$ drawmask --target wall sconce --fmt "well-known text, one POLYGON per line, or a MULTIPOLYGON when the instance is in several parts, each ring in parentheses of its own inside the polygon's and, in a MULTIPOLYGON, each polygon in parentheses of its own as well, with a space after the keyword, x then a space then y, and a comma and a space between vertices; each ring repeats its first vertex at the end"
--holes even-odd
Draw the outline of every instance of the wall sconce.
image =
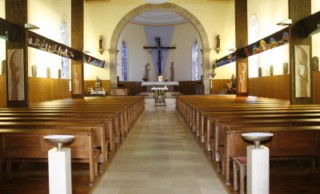
POLYGON ((220 37, 221 36, 217 35, 216 40, 217 44, 216 42, 216 48, 215 49, 217 53, 219 53, 221 49, 220 46, 220 37))
POLYGON ((292 20, 290 19, 287 19, 283 20, 278 23, 277 24, 277 25, 284 26, 288 26, 292 24, 292 20))
POLYGON ((99 40, 99 50, 100 54, 103 54, 104 50, 103 45, 102 47, 103 39, 102 35, 100 35, 99 40))
POLYGON ((33 24, 27 23, 25 25, 24 23, 24 28, 29 30, 33 30, 40 29, 39 27, 33 24))

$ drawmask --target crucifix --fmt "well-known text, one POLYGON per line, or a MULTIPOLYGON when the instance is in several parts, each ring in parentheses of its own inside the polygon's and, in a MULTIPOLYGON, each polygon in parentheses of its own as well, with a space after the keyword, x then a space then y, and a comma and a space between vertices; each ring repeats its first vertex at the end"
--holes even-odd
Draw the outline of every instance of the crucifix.
POLYGON ((176 49, 176 47, 175 46, 171 47, 165 47, 161 45, 161 38, 159 37, 155 37, 155 40, 157 44, 156 46, 145 46, 142 48, 147 49, 156 49, 158 53, 157 63, 158 71, 159 75, 162 75, 161 67, 162 53, 163 50, 176 49))

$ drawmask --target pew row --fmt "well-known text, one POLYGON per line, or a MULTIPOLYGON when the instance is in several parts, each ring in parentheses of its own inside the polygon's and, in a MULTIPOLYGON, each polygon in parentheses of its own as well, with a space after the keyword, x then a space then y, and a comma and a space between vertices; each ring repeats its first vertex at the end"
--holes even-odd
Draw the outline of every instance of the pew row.
POLYGON ((267 146, 270 150, 270 158, 297 157, 310 157, 311 159, 315 159, 319 162, 320 150, 319 144, 320 142, 320 126, 282 126, 280 127, 254 127, 250 128, 238 127, 227 127, 224 129, 225 137, 225 147, 222 158, 222 163, 224 167, 225 171, 224 175, 226 184, 230 185, 230 166, 232 157, 239 156, 246 156, 246 147, 249 145, 253 143, 247 142, 243 139, 241 135, 248 132, 269 132, 274 134, 271 140, 263 145, 267 146))
MULTIPOLYGON (((71 145, 68 146, 71 148, 71 157, 73 162, 88 163, 89 169, 89 173, 90 185, 94 184, 98 177, 99 153, 98 151, 95 151, 95 146, 96 142, 95 137, 95 130, 85 127, 70 130, 62 129, 50 129, 46 128, 32 129, 11 129, 13 128, 0 129, 0 143, 1 147, 0 152, 0 164, 6 163, 7 176, 11 174, 11 163, 15 161, 24 161, 29 160, 43 162, 48 162, 48 151, 55 146, 50 144, 45 141, 44 136, 48 135, 61 134, 71 134, 75 136, 75 138, 71 145)), ((2 173, 0 170, 0 176, 2 173)))

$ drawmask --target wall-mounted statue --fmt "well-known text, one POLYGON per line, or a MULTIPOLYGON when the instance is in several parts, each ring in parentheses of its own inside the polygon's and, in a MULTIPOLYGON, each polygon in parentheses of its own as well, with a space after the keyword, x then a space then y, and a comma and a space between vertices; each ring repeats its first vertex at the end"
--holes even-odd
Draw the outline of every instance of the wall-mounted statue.
POLYGON ((215 69, 216 69, 216 65, 217 64, 213 63, 211 69, 212 69, 212 73, 211 74, 212 78, 214 78, 216 74, 215 69))
POLYGON ((274 69, 273 65, 270 65, 270 76, 273 76, 274 70, 274 69))
POLYGON ((1 74, 6 74, 6 66, 7 68, 6 64, 6 60, 3 60, 1 66, 1 74))
POLYGON ((37 77, 37 65, 32 65, 31 70, 32 68, 32 77, 37 77))
POLYGON ((288 64, 289 63, 285 62, 283 64, 283 75, 287 75, 288 73, 288 64))
POLYGON ((262 67, 259 67, 258 70, 258 76, 261 77, 262 77, 262 67))
POLYGON ((312 57, 312 70, 315 71, 319 71, 319 58, 317 56, 313 56, 315 57, 312 57))

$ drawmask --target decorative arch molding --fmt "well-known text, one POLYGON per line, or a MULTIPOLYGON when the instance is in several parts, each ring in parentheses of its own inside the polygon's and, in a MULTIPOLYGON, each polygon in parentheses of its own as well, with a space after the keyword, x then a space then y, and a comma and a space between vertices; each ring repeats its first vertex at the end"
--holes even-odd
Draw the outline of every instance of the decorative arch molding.
POLYGON ((205 93, 209 93, 209 81, 210 75, 209 77, 210 65, 210 53, 209 42, 207 34, 203 26, 199 20, 187 10, 175 4, 171 3, 166 3, 162 4, 145 4, 138 7, 127 13, 119 22, 114 30, 111 38, 109 50, 110 58, 110 74, 111 88, 117 88, 117 66, 116 68, 117 60, 117 55, 118 51, 117 44, 121 32, 129 21, 135 17, 145 12, 152 11, 152 10, 161 9, 170 11, 175 12, 180 15, 184 17, 195 27, 198 32, 200 36, 203 48, 202 47, 203 61, 203 81, 205 85, 205 93))

